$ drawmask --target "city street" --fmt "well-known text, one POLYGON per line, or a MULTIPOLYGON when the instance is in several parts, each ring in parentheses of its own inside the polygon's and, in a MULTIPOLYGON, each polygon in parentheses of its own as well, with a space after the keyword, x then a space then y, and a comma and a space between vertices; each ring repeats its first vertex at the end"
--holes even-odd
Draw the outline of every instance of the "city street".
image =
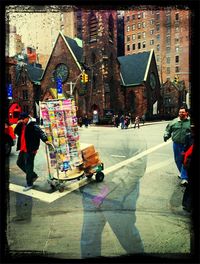
MULTIPOLYGON (((97 183, 94 178, 77 180, 66 183, 64 192, 53 190, 47 181, 49 175, 45 147, 42 142, 35 159, 35 170, 39 177, 33 189, 23 193, 23 187, 25 183, 25 174, 16 166, 17 154, 14 146, 10 156, 10 197, 8 207, 7 236, 10 254, 19 253, 24 256, 29 253, 44 256, 66 259, 81 259, 81 235, 83 231, 83 218, 85 214, 85 193, 88 200, 91 193, 96 195, 106 188, 110 191, 115 183, 114 191, 111 191, 110 200, 113 204, 110 210, 114 210, 114 202, 120 200, 125 190, 129 193, 122 199, 127 199, 127 195, 136 195, 132 188, 139 185, 139 194, 136 204, 136 225, 143 243, 145 253, 160 254, 173 254, 178 255, 191 253, 191 239, 192 235, 190 215, 182 209, 181 205, 184 188, 180 186, 179 174, 174 162, 171 141, 163 142, 163 132, 168 122, 149 124, 143 125, 139 128, 119 129, 121 128, 90 126, 86 128, 82 126, 79 130, 81 143, 94 144, 95 148, 104 164, 104 171, 105 177, 103 182, 97 183), (17 215, 27 219, 22 221, 15 221, 11 220, 17 215)), ((106 223, 102 233, 102 239, 101 256, 109 257, 120 256, 126 254, 111 227, 106 223)), ((106 202, 102 206, 102 211, 107 211, 106 202)), ((97 209, 92 212, 94 218, 97 209)), ((96 228, 91 226, 91 233, 96 228)), ((131 210, 127 207, 123 212, 131 210)))

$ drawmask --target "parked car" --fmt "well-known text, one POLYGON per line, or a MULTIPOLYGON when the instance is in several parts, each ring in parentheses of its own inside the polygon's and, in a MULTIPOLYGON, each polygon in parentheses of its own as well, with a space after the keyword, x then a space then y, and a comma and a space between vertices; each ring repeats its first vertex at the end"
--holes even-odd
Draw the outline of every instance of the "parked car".
POLYGON ((5 154, 6 156, 10 155, 12 147, 13 146, 16 144, 16 135, 14 134, 14 130, 12 126, 11 126, 7 123, 5 123, 5 131, 4 129, 5 137, 5 154))

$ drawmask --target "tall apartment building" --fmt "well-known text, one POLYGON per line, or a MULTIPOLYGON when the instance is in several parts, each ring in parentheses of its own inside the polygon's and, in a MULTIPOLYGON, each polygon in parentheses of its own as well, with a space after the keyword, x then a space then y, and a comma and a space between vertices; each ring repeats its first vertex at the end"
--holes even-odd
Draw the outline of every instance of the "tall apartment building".
POLYGON ((177 9, 172 7, 173 8, 164 8, 153 10, 142 8, 143 9, 125 10, 124 17, 125 55, 137 53, 154 49, 161 84, 169 80, 173 81, 176 75, 180 81, 184 80, 186 88, 189 92, 190 86, 189 57, 190 29, 190 10, 184 9, 177 9))
MULTIPOLYGON (((31 47, 35 49, 38 56, 38 62, 42 64, 43 68, 45 67, 54 46, 56 40, 58 36, 59 31, 62 31, 64 35, 74 38, 76 37, 81 38, 81 12, 75 8, 71 8, 66 11, 61 9, 56 12, 43 10, 37 10, 33 12, 11 11, 7 10, 7 14, 9 21, 10 25, 15 25, 16 33, 21 36, 23 42, 25 47, 31 47)), ((11 41, 7 44, 9 45, 8 50, 12 49, 12 54, 14 53, 11 41)))

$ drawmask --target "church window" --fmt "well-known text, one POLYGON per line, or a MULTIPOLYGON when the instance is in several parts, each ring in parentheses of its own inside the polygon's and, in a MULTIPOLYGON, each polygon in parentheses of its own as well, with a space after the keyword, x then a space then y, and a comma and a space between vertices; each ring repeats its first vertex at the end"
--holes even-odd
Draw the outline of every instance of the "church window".
POLYGON ((90 35, 90 41, 92 41, 97 40, 98 26, 98 22, 96 17, 94 13, 91 13, 89 21, 89 25, 90 31, 89 29, 90 35))

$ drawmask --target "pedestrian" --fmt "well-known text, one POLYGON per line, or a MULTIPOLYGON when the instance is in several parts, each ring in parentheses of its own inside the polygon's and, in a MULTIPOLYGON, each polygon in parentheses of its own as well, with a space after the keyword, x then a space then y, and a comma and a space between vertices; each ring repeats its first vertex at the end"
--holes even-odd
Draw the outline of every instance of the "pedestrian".
POLYGON ((124 121, 125 129, 129 129, 128 128, 130 124, 130 117, 131 116, 127 115, 125 117, 125 123, 124 121))
POLYGON ((123 113, 120 117, 121 129, 124 129, 125 127, 125 119, 123 113))
POLYGON ((81 115, 78 119, 78 123, 80 127, 82 127, 83 121, 81 115))
POLYGON ((187 133, 188 134, 190 131, 190 120, 188 116, 188 111, 186 107, 182 106, 181 108, 180 106, 178 117, 173 119, 167 126, 164 133, 164 139, 165 143, 171 136, 173 142, 173 146, 174 158, 176 165, 181 175, 177 176, 181 179, 181 185, 185 186, 188 182, 188 178, 187 173, 184 167, 183 166, 183 154, 185 146, 187 133))
POLYGON ((192 210, 192 181, 191 166, 191 162, 193 151, 194 146, 194 142, 195 128, 193 124, 191 124, 191 132, 186 139, 186 149, 184 153, 183 164, 184 167, 187 172, 188 178, 188 183, 186 186, 183 196, 182 203, 183 209, 189 212, 193 211, 192 210))
POLYGON ((88 116, 86 114, 83 121, 84 121, 84 124, 87 129, 88 128, 89 122, 88 116))
POLYGON ((17 149, 20 151, 18 157, 17 161, 17 165, 26 173, 26 185, 23 191, 27 191, 33 188, 33 183, 37 180, 38 176, 34 171, 34 159, 40 144, 40 139, 47 144, 51 144, 48 140, 46 135, 37 124, 34 118, 31 117, 28 113, 24 112, 20 114, 19 119, 16 126, 14 131, 17 136, 18 134, 17 149))
POLYGON ((140 125, 140 117, 138 116, 135 117, 134 127, 135 129, 137 125, 139 129, 140 125))
MULTIPOLYGON (((80 191, 82 194, 83 210, 83 224, 81 236, 81 258, 101 257, 101 245, 104 243, 102 234, 104 228, 108 223, 119 242, 127 254, 140 254, 144 252, 143 242, 136 224, 136 206, 139 195, 140 178, 144 175, 146 168, 147 157, 144 156, 129 162, 126 166, 120 166, 119 168, 109 172, 104 179, 104 181, 97 183, 91 183, 80 187, 80 191)), ((111 134, 99 133, 97 136, 98 142, 93 141, 92 144, 98 143, 98 151, 101 157, 105 157, 108 151, 119 153, 127 159, 132 158, 139 151, 146 151, 146 142, 138 134, 138 143, 127 141, 127 139, 119 130, 115 132, 115 138, 117 145, 113 148, 113 135, 111 134)), ((119 164, 119 158, 113 155, 109 160, 109 164, 114 167, 119 164)), ((131 131, 127 129, 127 133, 131 133, 131 131)))

